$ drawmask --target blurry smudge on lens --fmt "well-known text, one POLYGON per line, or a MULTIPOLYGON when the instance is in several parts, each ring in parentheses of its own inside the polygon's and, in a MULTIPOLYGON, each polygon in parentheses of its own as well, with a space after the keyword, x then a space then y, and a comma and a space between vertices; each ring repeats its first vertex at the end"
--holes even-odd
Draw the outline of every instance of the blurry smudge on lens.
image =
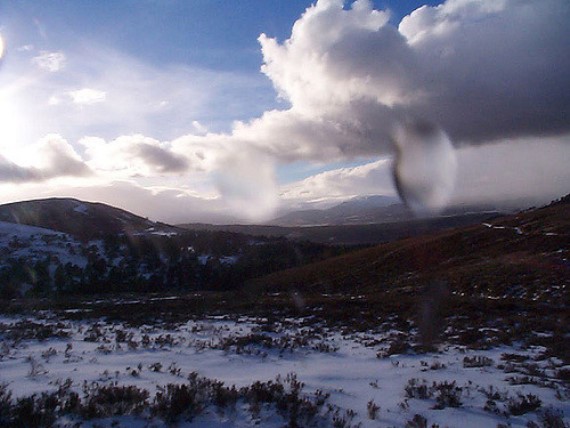
POLYGON ((457 164, 454 148, 449 138, 443 130, 435 124, 420 120, 408 120, 399 127, 393 135, 393 139, 396 150, 392 171, 395 185, 400 196, 405 203, 417 216, 428 216, 438 214, 447 204, 454 188, 457 164))

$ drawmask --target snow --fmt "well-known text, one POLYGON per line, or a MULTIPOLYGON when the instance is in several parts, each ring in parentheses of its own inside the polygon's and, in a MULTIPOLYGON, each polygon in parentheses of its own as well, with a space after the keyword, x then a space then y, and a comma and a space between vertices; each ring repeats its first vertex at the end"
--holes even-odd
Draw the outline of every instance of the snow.
MULTIPOLYGON (((132 385, 149 390, 152 396, 160 384, 185 383, 188 374, 197 371, 200 375, 240 387, 294 373, 305 383, 305 392, 312 392, 319 389, 331 394, 330 403, 357 413, 352 423, 361 423, 362 427, 403 426, 418 413, 427 418, 429 425, 472 427, 493 426, 502 423, 515 427, 525 427, 528 421, 538 419, 535 413, 506 417, 483 410, 487 399, 481 390, 491 387, 515 397, 517 393, 538 395, 545 407, 551 405, 570 415, 570 402, 557 400, 555 390, 534 385, 511 385, 505 372, 497 367, 503 354, 520 354, 533 359, 542 351, 540 347, 521 349, 515 345, 476 352, 459 346, 443 346, 439 352, 417 355, 393 355, 387 358, 378 358, 379 341, 395 332, 345 334, 322 327, 314 330, 303 326, 303 320, 289 319, 282 330, 262 334, 275 339, 297 337, 318 332, 304 345, 283 350, 252 345, 239 348, 224 345, 230 338, 243 338, 253 333, 260 334, 259 325, 264 321, 244 317, 231 321, 218 316, 169 326, 147 325, 136 329, 119 323, 75 321, 64 321, 62 328, 70 337, 61 339, 10 341, 0 336, 0 383, 7 382, 14 396, 20 397, 43 391, 54 391, 58 383, 69 378, 73 383, 73 389, 80 393, 83 381, 107 384, 132 385), (424 400, 406 398, 405 388, 409 380, 414 378, 427 383, 453 381, 463 389, 461 407, 434 410, 434 399, 424 400), (465 368, 463 364, 464 357, 488 357, 494 364, 485 367, 465 368), (372 421, 367 415, 367 404, 371 399, 380 407, 377 419, 372 421), (85 341, 95 326, 101 333, 95 342, 85 341), (136 346, 118 340, 118 331, 122 331, 136 346), (146 348, 142 346, 142 337, 146 334, 152 344, 146 348), (159 373, 149 369, 155 362, 163 365, 159 373), (36 373, 31 373, 34 363, 36 373)), ((206 412, 188 426, 252 426, 246 414, 238 409, 234 415, 220 415, 214 411, 206 412)), ((13 327, 22 317, 0 317, 0 323, 13 327)), ((283 426, 282 422, 268 415, 261 426, 283 426)), ((557 362, 551 359, 535 362, 543 369, 557 362)), ((27 319, 39 323, 56 323, 57 319, 27 319)), ((124 424, 139 423, 125 416, 124 424)))
POLYGON ((63 233, 52 230, 43 228, 12 223, 0 221, 0 239, 6 236, 12 237, 16 236, 19 238, 28 238, 34 235, 61 235, 63 233))
MULTIPOLYGON (((5 261, 9 258, 16 259, 23 258, 30 261, 44 260, 48 257, 52 260, 57 259, 63 264, 70 263, 83 268, 87 263, 86 258, 81 255, 82 244, 69 235, 52 230, 37 227, 4 222, 0 222, 0 253, 5 261)), ((0 260, 0 266, 4 265, 0 260)))
POLYGON ((86 215, 87 215, 89 210, 88 206, 82 203, 78 203, 74 208, 73 211, 79 213, 86 215))
POLYGON ((178 235, 178 233, 176 232, 159 231, 155 231, 150 234, 160 236, 165 236, 169 237, 178 235))
POLYGON ((239 256, 222 256, 224 257, 220 257, 220 263, 224 264, 231 265, 235 264, 239 259, 239 256))

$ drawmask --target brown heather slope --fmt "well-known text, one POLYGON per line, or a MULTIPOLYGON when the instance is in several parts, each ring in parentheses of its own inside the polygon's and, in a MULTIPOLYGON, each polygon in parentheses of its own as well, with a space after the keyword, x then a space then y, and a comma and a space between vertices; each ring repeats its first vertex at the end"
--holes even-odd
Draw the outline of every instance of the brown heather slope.
POLYGON ((570 196, 544 207, 510 216, 497 218, 490 222, 402 240, 381 245, 302 267, 279 272, 251 282, 249 288, 273 292, 296 290, 304 294, 313 292, 342 293, 371 293, 395 290, 411 292, 434 282, 445 284, 447 289, 455 295, 477 296, 491 299, 508 298, 547 302, 557 305, 567 305, 570 285, 570 196))

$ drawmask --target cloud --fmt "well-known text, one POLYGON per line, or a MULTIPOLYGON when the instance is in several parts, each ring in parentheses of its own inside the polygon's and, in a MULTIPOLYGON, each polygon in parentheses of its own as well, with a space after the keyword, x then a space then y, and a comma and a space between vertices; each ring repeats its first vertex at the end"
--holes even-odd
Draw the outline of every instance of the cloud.
POLYGON ((393 171, 394 183, 402 200, 419 216, 438 214, 446 205, 451 195, 455 183, 457 164, 455 151, 447 135, 439 128, 428 122, 414 120, 406 122, 395 132, 394 141, 397 151, 393 164, 393 171))
POLYGON ((100 138, 92 137, 83 138, 79 143, 85 147, 85 152, 88 164, 95 170, 103 172, 117 172, 125 177, 144 176, 152 176, 159 174, 182 173, 189 169, 189 162, 184 156, 174 153, 166 143, 161 143, 157 140, 140 135, 122 136, 112 141, 108 142, 100 138))
POLYGON ((74 104, 81 105, 90 105, 98 103, 104 102, 106 98, 106 93, 102 91, 97 90, 88 88, 83 88, 83 89, 67 92, 74 104))
POLYGON ((509 139, 482 146, 466 146, 457 150, 458 173, 454 192, 451 199, 451 204, 496 202, 502 204, 518 199, 537 205, 545 203, 570 193, 570 171, 567 160, 570 159, 570 133, 561 137, 509 139))
POLYGON ((8 182, 13 183, 26 182, 33 181, 37 181, 41 179, 41 172, 34 168, 28 168, 20 166, 0 155, 0 183, 8 182))
MULTIPOLYGON (((500 206, 513 206, 513 202, 541 205, 570 192, 570 170, 567 165, 570 154, 570 134, 561 137, 509 139, 481 146, 465 146, 456 150, 457 162, 457 177, 450 205, 497 203, 500 206)), ((391 174, 391 162, 387 158, 355 167, 330 170, 284 186, 281 190, 281 197, 284 206, 291 208, 329 205, 333 202, 345 200, 356 195, 394 195, 391 174)))
POLYGON ((170 188, 166 186, 144 187, 131 180, 120 180, 97 182, 80 180, 76 179, 72 182, 64 181, 59 183, 57 188, 33 182, 14 186, 0 183, 0 191, 3 201, 17 201, 35 198, 62 197, 70 197, 93 202, 101 202, 127 210, 136 214, 172 224, 188 222, 223 223, 236 222, 227 213, 227 208, 221 203, 220 199, 200 197, 193 191, 183 188, 170 188))
POLYGON ((233 120, 245 120, 258 115, 269 105, 276 104, 270 83, 260 73, 250 74, 207 69, 188 65, 166 64, 152 64, 93 42, 85 41, 79 46, 68 46, 65 53, 44 51, 33 59, 28 51, 15 51, 3 60, 0 87, 11 95, 10 106, 16 101, 23 106, 21 117, 28 123, 25 134, 14 145, 27 144, 55 131, 74 142, 87 135, 93 135, 110 140, 122 135, 145 134, 160 140, 169 140, 191 133, 224 132, 229 130, 233 120), (207 125, 207 130, 202 125, 196 128, 194 122, 207 125), (84 109, 77 106, 89 106, 88 115, 84 109), (37 70, 43 70, 55 72, 42 73, 37 70), (30 60, 36 67, 29 68, 30 60))
POLYGON ((92 172, 82 160, 69 143, 60 136, 56 134, 52 134, 47 136, 36 143, 21 150, 19 154, 20 162, 17 163, 0 155, 0 182, 12 182, 17 183, 46 181, 54 178, 63 177, 84 177, 90 175, 92 172))
POLYGON ((195 121, 192 121, 192 126, 196 131, 198 135, 203 135, 207 134, 208 130, 207 128, 198 121, 197 120, 193 120, 195 121))
POLYGON ((66 55, 62 52, 57 52, 41 51, 39 55, 32 58, 32 63, 41 69, 52 73, 57 72, 63 69, 65 65, 66 61, 66 55))
POLYGON ((527 1, 507 0, 492 3, 480 0, 450 0, 437 7, 424 6, 403 19, 398 29, 390 24, 386 13, 374 10, 370 1, 357 0, 346 10, 342 1, 319 0, 295 24, 290 38, 281 43, 262 34, 259 39, 264 59, 262 71, 270 78, 278 93, 290 103, 290 110, 271 112, 246 126, 252 140, 265 141, 270 150, 277 150, 282 158, 374 155, 391 152, 390 136, 396 124, 410 117, 419 117, 440 124, 453 140, 461 144, 485 142, 510 137, 559 134, 569 131, 570 90, 566 82, 570 69, 570 57, 565 54, 570 33, 570 6, 566 0, 527 1), (287 145, 274 143, 281 137, 267 138, 268 130, 274 131, 286 122, 293 151, 287 149, 287 145))
POLYGON ((382 159, 359 166, 343 168, 326 171, 296 182, 285 185, 281 190, 282 203, 288 208, 314 207, 325 206, 360 195, 395 195, 391 173, 391 164, 389 159, 382 159))
POLYGON ((510 183, 518 193, 562 191, 569 176, 558 166, 570 141, 560 137, 541 153, 538 137, 548 140, 570 134, 570 88, 567 83, 570 67, 566 41, 570 38, 570 4, 565 0, 448 0, 437 7, 424 6, 403 19, 399 26, 390 24, 388 12, 374 10, 371 1, 318 0, 295 22, 290 38, 281 42, 261 34, 259 40, 264 61, 261 69, 283 101, 279 110, 274 102, 254 103, 250 101, 269 94, 266 83, 254 77, 175 65, 150 65, 108 48, 91 45, 88 54, 66 49, 66 53, 43 51, 32 60, 38 68, 59 73, 40 73, 12 67, 12 56, 3 63, 2 87, 12 79, 11 101, 4 106, 10 112, 17 101, 28 115, 19 117, 34 138, 55 130, 72 141, 82 141, 84 160, 71 155, 68 167, 52 168, 8 160, 0 162, 3 176, 19 177, 19 181, 49 177, 56 169, 82 175, 87 167, 106 181, 133 177, 168 182, 171 189, 184 189, 190 176, 209 181, 218 193, 220 205, 253 218, 258 210, 263 218, 275 209, 279 191, 285 203, 325 201, 361 194, 388 193, 392 188, 386 161, 326 173, 277 189, 273 165, 301 160, 322 162, 385 157, 395 152, 392 137, 399 124, 411 118, 421 118, 440 126, 458 148, 458 179, 453 201, 481 200, 485 194, 498 198, 510 183), (508 174, 510 154, 540 186, 508 174), (532 159, 540 159, 545 172, 541 177, 532 159), (90 108, 77 108, 73 101, 90 108), (492 187, 493 179, 504 181, 492 187))

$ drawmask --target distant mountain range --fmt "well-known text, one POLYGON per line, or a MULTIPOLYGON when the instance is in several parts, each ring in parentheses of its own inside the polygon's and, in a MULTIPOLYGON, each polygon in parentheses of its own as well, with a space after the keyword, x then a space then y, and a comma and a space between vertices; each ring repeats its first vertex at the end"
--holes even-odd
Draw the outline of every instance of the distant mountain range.
POLYGON ((359 224, 382 223, 392 221, 406 220, 413 216, 409 211, 400 201, 397 197, 374 195, 369 196, 354 198, 327 209, 302 210, 290 212, 267 223, 271 225, 292 227, 299 226, 346 225, 353 224, 359 224))
MULTIPOLYGON (((293 211, 268 222, 267 225, 289 227, 324 226, 377 224, 415 220, 416 216, 396 197, 375 195, 361 197, 356 197, 327 209, 317 209, 293 211)), ((491 203, 466 204, 451 206, 444 210, 438 217, 446 217, 477 213, 511 213, 531 206, 534 202, 527 200, 505 200, 491 203)))

